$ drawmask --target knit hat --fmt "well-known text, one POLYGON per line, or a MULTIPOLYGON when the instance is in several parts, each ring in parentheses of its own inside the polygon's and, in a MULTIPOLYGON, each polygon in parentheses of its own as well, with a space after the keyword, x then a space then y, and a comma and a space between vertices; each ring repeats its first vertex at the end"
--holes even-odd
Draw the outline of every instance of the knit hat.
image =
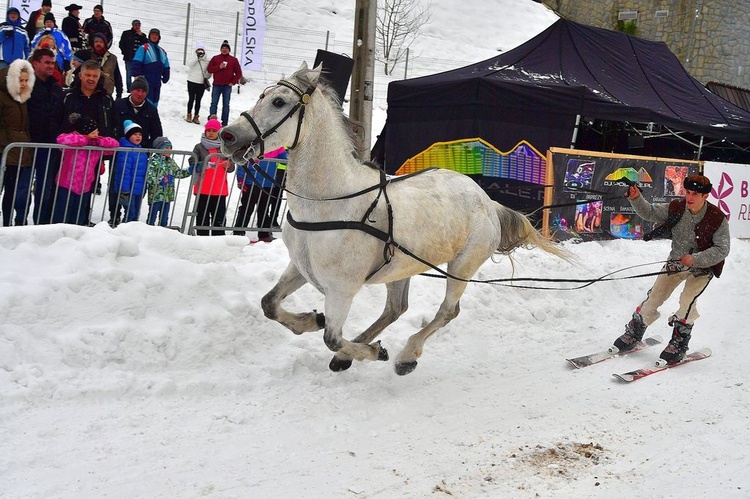
POLYGON ((172 144, 170 140, 166 137, 158 137, 153 140, 152 144, 153 148, 160 149, 164 149, 167 147, 172 147, 172 144))
POLYGON ((51 21, 56 22, 54 14, 52 12, 48 12, 50 13, 45 14, 44 19, 45 23, 47 21, 51 21))
POLYGON ((135 133, 143 133, 141 126, 134 122, 130 120, 125 120, 124 125, 124 136, 128 139, 135 133))
POLYGON ((231 52, 231 48, 228 41, 226 40, 224 40, 220 48, 222 48, 227 47, 231 52))
POLYGON ((101 10, 99 11, 103 12, 103 6, 100 4, 98 4, 93 7, 93 10, 101 10))
POLYGON ((195 43, 195 50, 200 50, 198 49, 205 50, 205 46, 203 42, 199 41, 195 43))
POLYGON ((87 135, 98 129, 98 125, 95 120, 87 116, 76 113, 71 113, 69 116, 69 121, 73 126, 75 131, 83 135, 87 135))
POLYGON ((158 36, 160 41, 161 37, 160 32, 160 30, 156 28, 151 28, 148 35, 149 39, 150 39, 151 34, 156 33, 158 36))
POLYGON ((141 76, 137 76, 139 77, 134 78, 131 84, 131 90, 142 90, 148 93, 149 89, 149 85, 146 79, 141 76))
POLYGON ((108 37, 106 34, 99 32, 96 32, 89 34, 89 45, 93 46, 96 39, 101 39, 104 43, 106 46, 108 43, 108 37))
POLYGON ((45 6, 52 7, 52 5, 51 0, 42 0, 41 6, 43 7, 45 6))
POLYGON ((220 121, 216 119, 211 119, 206 122, 205 127, 205 131, 212 130, 217 131, 221 129, 222 125, 220 121))
POLYGON ((136 24, 140 25, 141 23, 141 21, 137 19, 134 19, 133 21, 132 19, 131 26, 137 25, 136 24))
POLYGON ((74 53, 73 52, 72 58, 82 63, 86 61, 87 60, 91 59, 91 51, 89 50, 79 50, 74 53))

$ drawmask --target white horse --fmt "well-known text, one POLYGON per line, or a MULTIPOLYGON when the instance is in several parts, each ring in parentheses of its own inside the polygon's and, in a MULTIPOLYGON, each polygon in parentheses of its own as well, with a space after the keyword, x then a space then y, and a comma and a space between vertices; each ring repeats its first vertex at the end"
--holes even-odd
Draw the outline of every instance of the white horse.
POLYGON ((264 91, 254 108, 221 130, 222 152, 239 164, 262 156, 264 152, 284 146, 289 149, 286 183, 289 216, 281 234, 291 261, 275 286, 262 299, 264 314, 297 334, 324 329, 324 342, 335 354, 328 367, 333 371, 349 369, 353 360, 388 360, 387 351, 374 339, 407 309, 410 277, 427 269, 447 262, 446 294, 433 320, 410 337, 395 361, 395 371, 402 376, 415 369, 426 339, 458 315, 460 298, 475 271, 496 251, 507 254, 520 246, 533 246, 566 259, 569 254, 540 235, 523 215, 494 202, 470 177, 448 170, 436 169, 398 181, 354 157, 355 141, 351 122, 345 117, 334 93, 320 78, 321 67, 310 70, 304 62, 298 72, 264 91), (386 307, 378 320, 351 341, 343 338, 342 330, 354 297, 363 285, 384 283, 387 289, 386 307), (282 308, 281 301, 308 282, 325 295, 325 312, 292 313, 282 308), (335 222, 327 225, 315 225, 321 222, 335 222))

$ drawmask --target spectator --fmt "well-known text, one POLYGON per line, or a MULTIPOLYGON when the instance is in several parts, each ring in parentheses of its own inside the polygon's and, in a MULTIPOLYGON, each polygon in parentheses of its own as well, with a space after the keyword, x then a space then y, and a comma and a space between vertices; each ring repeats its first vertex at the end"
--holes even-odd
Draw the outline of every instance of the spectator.
MULTIPOLYGON (((148 92, 148 82, 142 77, 136 77, 131 84, 130 96, 119 99, 115 102, 115 111, 118 123, 122 125, 127 120, 133 121, 141 127, 142 133, 142 148, 152 148, 154 139, 164 134, 157 108, 146 99, 148 92)), ((109 195, 109 202, 110 220, 113 226, 119 223, 120 217, 120 207, 118 201, 119 194, 114 183, 110 183, 109 195)))
POLYGON ((195 51, 188 64, 189 69, 187 79, 188 100, 186 121, 200 124, 199 116, 202 97, 206 89, 211 87, 208 79, 212 76, 208 71, 208 62, 205 58, 205 48, 202 42, 196 42, 195 51), (193 113, 193 102, 194 104, 194 116, 193 113))
POLYGON ((44 21, 45 15, 51 12, 52 8, 51 0, 42 0, 41 7, 30 14, 26 26, 26 30, 30 41, 36 36, 37 32, 44 28, 44 21))
POLYGON ((105 35, 108 49, 111 47, 113 36, 113 31, 110 23, 104 18, 102 5, 98 4, 93 7, 93 16, 85 20, 83 24, 83 34, 89 40, 92 34, 99 33, 105 35))
POLYGON ((112 97, 115 91, 117 100, 122 97, 123 89, 123 85, 117 57, 108 50, 104 34, 96 33, 89 37, 89 44, 91 45, 93 52, 92 58, 95 58, 99 64, 102 71, 102 78, 105 91, 112 97))
POLYGON ((62 30, 69 40, 72 52, 84 49, 86 45, 86 41, 83 32, 82 25, 79 18, 81 6, 74 3, 72 3, 64 8, 68 12, 68 16, 65 17, 62 22, 62 30))
MULTIPOLYGON (((104 166, 101 162, 103 152, 98 150, 64 149, 60 170, 56 177, 57 191, 54 202, 54 209, 52 219, 53 223, 64 223, 88 226, 92 189, 95 178, 104 173, 104 166)), ((114 148, 118 146, 118 142, 114 138, 100 136, 96 121, 87 116, 83 116, 77 113, 72 113, 69 117, 69 122, 73 129, 71 133, 60 134, 57 138, 57 143, 78 148, 86 146, 93 146, 107 148, 114 148)))
POLYGON ((141 24, 140 20, 133 20, 131 29, 122 32, 119 45, 125 64, 126 72, 126 89, 130 93, 132 78, 132 61, 136 52, 143 44, 147 43, 148 39, 146 35, 141 30, 141 24))
POLYGON ((157 149, 162 149, 166 152, 152 154, 149 160, 146 182, 148 189, 148 199, 149 211, 147 221, 148 225, 155 225, 158 216, 160 226, 167 227, 171 204, 175 199, 175 178, 185 178, 191 175, 190 169, 181 169, 167 151, 172 150, 172 145, 167 137, 158 137, 154 140, 153 147, 157 149))
POLYGON ((166 51, 158 45, 161 38, 159 29, 153 28, 149 31, 148 42, 140 47, 134 55, 131 68, 133 76, 144 76, 149 85, 148 99, 154 106, 158 106, 161 85, 168 82, 170 77, 170 69, 169 62, 166 51))
POLYGON ((220 54, 213 57, 208 66, 208 70, 213 76, 213 85, 210 109, 211 118, 217 118, 218 102, 220 96, 222 99, 222 107, 221 122, 224 127, 228 124, 229 114, 229 106, 231 95, 232 86, 240 82, 242 76, 242 72, 238 59, 230 55, 230 47, 228 41, 225 39, 220 48, 220 54))
MULTIPOLYGON (((28 113, 30 121, 29 129, 31 141, 39 143, 50 144, 56 143, 57 138, 61 131, 63 122, 63 91, 54 79, 55 61, 54 53, 48 49, 38 49, 31 55, 31 63, 36 77, 31 96, 27 103, 28 113)), ((54 185, 54 180, 59 168, 60 160, 60 153, 58 149, 39 148, 36 152, 34 163, 35 180, 33 220, 36 225, 47 224, 51 222, 54 185)))
POLYGON ((32 42, 32 46, 36 48, 42 38, 48 36, 54 37, 57 54, 57 61, 60 68, 63 72, 70 68, 70 60, 72 56, 70 43, 66 35, 56 27, 55 17, 52 13, 48 13, 45 16, 44 30, 38 31, 32 42))
POLYGON ((84 61, 92 59, 92 54, 91 50, 79 50, 74 53, 71 59, 71 67, 69 71, 65 74, 65 80, 64 87, 70 87, 74 81, 79 69, 84 61))
MULTIPOLYGON (((273 195, 274 184, 257 170, 262 170, 271 178, 275 179, 277 171, 277 162, 273 159, 287 159, 286 149, 282 147, 266 153, 263 160, 259 161, 256 165, 250 164, 239 169, 237 175, 237 183, 241 191, 240 204, 236 217, 234 235, 245 235, 245 231, 241 229, 247 227, 257 206, 257 227, 271 229, 276 205, 273 195)), ((274 240, 270 231, 258 231, 258 237, 260 241, 269 242, 274 240)))
MULTIPOLYGON (((143 197, 146 191, 146 178, 148 166, 148 157, 146 153, 119 152, 115 155, 113 180, 119 194, 118 199, 119 204, 124 210, 124 222, 131 222, 139 219, 143 197)), ((121 148, 141 149, 142 136, 142 130, 138 124, 129 120, 124 123, 124 136, 120 138, 119 144, 121 148)))
MULTIPOLYGON (((34 72, 30 63, 24 59, 17 59, 8 66, 0 70, 0 156, 9 144, 15 142, 30 142, 27 102, 31 96, 35 80, 34 72)), ((12 212, 15 207, 15 225, 26 225, 29 202, 29 191, 33 148, 14 148, 8 152, 6 160, 6 170, 3 179, 4 196, 2 200, 2 213, 3 225, 10 226, 12 212)))
POLYGON ((6 16, 6 21, 0 24, 0 69, 6 67, 15 60, 20 59, 28 59, 30 52, 30 44, 27 32, 23 28, 19 10, 15 7, 9 7, 6 16))
POLYGON ((226 198, 228 194, 227 173, 234 172, 234 166, 231 162, 220 155, 220 142, 217 134, 222 125, 215 119, 209 119, 205 126, 205 132, 201 135, 201 140, 194 148, 193 152, 194 156, 189 159, 190 164, 199 175, 194 186, 194 194, 198 196, 197 203, 197 214, 196 225, 201 226, 210 226, 215 228, 210 230, 206 229, 199 229, 195 232, 199 235, 225 235, 225 231, 220 229, 225 226, 226 206, 226 198))
POLYGON ((33 51, 40 49, 47 49, 53 52, 55 59, 53 78, 58 85, 63 86, 64 82, 63 70, 59 63, 60 60, 58 56, 59 54, 55 39, 52 35, 45 35, 40 37, 36 44, 32 48, 33 51))

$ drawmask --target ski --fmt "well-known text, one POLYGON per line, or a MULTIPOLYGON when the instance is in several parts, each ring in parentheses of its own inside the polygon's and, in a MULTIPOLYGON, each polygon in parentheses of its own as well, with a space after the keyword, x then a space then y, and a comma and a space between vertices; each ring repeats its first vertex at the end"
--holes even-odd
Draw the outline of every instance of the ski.
POLYGON ((710 357, 712 352, 709 348, 705 348, 687 354, 682 361, 674 364, 667 364, 664 360, 660 359, 648 367, 621 374, 613 374, 613 376, 624 382, 632 382, 665 370, 710 357))
POLYGON ((609 347, 609 349, 599 352, 579 357, 566 359, 569 362, 577 369, 590 366, 612 358, 636 352, 648 347, 662 343, 662 338, 659 336, 652 336, 654 337, 649 337, 638 343, 636 347, 630 350, 621 352, 614 346, 609 347))

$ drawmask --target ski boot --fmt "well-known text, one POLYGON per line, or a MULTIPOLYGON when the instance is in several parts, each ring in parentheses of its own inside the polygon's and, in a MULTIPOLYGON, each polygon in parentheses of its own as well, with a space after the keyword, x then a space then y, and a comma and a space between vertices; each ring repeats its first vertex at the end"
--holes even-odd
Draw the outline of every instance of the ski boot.
POLYGON ((614 342, 614 346, 620 351, 629 351, 636 347, 643 337, 647 327, 643 320, 643 318, 638 311, 633 313, 632 318, 625 327, 625 333, 622 335, 614 342))
POLYGON ((664 360, 669 364, 675 364, 683 360, 688 349, 688 344, 690 340, 693 325, 680 320, 675 320, 673 323, 674 327, 671 339, 666 347, 660 355, 660 358, 664 360))

